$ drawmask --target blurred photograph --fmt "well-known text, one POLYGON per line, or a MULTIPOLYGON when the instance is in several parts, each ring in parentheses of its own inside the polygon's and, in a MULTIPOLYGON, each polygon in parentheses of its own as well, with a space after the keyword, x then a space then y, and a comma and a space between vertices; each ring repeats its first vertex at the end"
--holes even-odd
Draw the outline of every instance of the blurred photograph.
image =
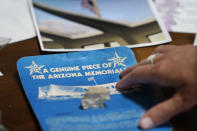
POLYGON ((123 0, 125 1, 117 0, 73 0, 33 0, 33 5, 32 10, 34 14, 34 19, 40 44, 41 50, 46 51, 78 51, 111 47, 126 46, 130 48, 149 46, 153 45, 162 44, 170 42, 171 38, 154 11, 155 10, 151 1, 143 0, 123 0))

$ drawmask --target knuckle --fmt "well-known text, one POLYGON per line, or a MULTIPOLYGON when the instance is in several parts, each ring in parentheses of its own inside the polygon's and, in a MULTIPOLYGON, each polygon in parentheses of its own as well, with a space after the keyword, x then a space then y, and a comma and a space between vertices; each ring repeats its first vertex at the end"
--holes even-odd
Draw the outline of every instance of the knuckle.
POLYGON ((196 105, 197 102, 196 101, 197 96, 196 95, 193 91, 188 91, 190 90, 186 89, 188 87, 185 87, 185 89, 180 89, 178 92, 179 96, 178 94, 179 98, 178 96, 179 100, 178 98, 180 105, 180 107, 184 110, 186 110, 190 108, 195 105, 196 105))
POLYGON ((186 109, 186 104, 185 106, 187 99, 186 101, 186 97, 184 95, 180 95, 180 93, 178 96, 177 94, 173 100, 173 102, 176 106, 175 105, 176 109, 180 109, 178 110, 183 111, 186 109))
POLYGON ((163 45, 158 46, 155 50, 155 51, 159 51, 163 49, 165 46, 163 45))
POLYGON ((168 65, 168 62, 164 61, 163 62, 156 64, 155 65, 154 70, 155 68, 155 72, 153 73, 162 74, 165 72, 168 65))

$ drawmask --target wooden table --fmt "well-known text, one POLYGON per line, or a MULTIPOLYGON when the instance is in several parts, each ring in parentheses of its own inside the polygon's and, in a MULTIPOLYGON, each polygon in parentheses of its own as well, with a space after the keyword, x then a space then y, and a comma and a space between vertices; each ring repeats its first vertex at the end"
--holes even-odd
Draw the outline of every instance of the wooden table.
MULTIPOLYGON (((45 52, 41 52, 36 37, 31 39, 27 40, 8 45, 0 53, 0 71, 4 73, 4 76, 0 77, 0 108, 2 115, 2 122, 5 127, 11 131, 14 130, 26 130, 31 131, 40 130, 39 125, 27 100, 21 85, 16 66, 16 63, 19 58, 26 56, 30 56, 48 54, 45 52)), ((197 126, 195 126, 195 122, 197 124, 197 113, 197 109, 195 108, 185 113, 180 115, 175 118, 174 131, 190 131, 192 130, 197 131, 197 126)), ((173 40, 170 44, 174 44, 178 45, 185 44, 192 44, 194 40, 195 35, 191 34, 186 34, 170 33, 173 40)), ((132 50, 136 53, 135 54, 138 62, 143 59, 150 55, 150 53, 158 46, 151 46, 153 47, 137 48, 132 50)))

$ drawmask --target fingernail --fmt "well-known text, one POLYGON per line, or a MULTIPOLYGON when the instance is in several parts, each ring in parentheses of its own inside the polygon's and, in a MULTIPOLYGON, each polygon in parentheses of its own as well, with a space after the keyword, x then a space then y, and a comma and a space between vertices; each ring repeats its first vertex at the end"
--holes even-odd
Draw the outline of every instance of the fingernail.
POLYGON ((119 78, 121 79, 122 78, 119 74, 119 78))
POLYGON ((115 88, 119 89, 119 84, 117 82, 115 88))
POLYGON ((115 84, 117 85, 114 87, 118 90, 121 90, 122 88, 120 83, 119 82, 115 84))
POLYGON ((139 125, 139 128, 143 129, 147 129, 152 128, 154 124, 153 123, 152 119, 148 117, 146 117, 142 119, 139 125))

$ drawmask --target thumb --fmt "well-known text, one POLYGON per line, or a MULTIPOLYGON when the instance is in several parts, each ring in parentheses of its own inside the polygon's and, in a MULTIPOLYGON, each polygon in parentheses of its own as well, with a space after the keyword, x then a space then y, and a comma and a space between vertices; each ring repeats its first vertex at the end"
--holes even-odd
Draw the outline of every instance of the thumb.
POLYGON ((143 115, 139 122, 139 128, 143 129, 147 129, 152 128, 161 124, 167 121, 174 116, 184 111, 185 110, 184 105, 184 101, 183 97, 179 94, 175 94, 174 96, 167 100, 153 107, 143 115))

